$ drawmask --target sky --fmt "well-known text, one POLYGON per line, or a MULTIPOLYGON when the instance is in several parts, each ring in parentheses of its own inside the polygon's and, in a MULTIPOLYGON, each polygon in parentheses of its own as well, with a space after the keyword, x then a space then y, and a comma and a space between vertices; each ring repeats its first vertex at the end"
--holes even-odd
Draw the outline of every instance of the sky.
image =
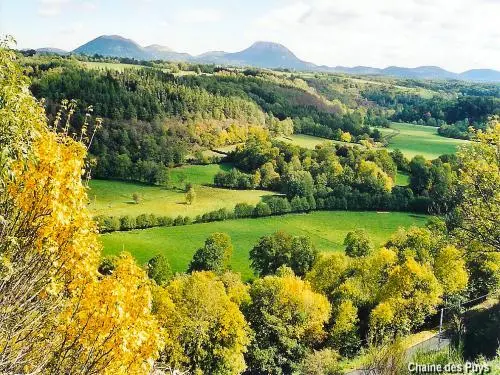
POLYGON ((476 68, 490 68, 500 70, 500 0, 244 0, 176 0, 0 0, 0 36, 11 35, 16 39, 19 48, 54 47, 71 50, 100 35, 120 35, 134 40, 142 45, 161 44, 180 52, 196 54, 214 50, 237 52, 260 40, 282 43, 302 59, 320 65, 339 66, 369 66, 382 68, 393 65, 411 67, 426 65, 439 66, 455 72, 476 68))

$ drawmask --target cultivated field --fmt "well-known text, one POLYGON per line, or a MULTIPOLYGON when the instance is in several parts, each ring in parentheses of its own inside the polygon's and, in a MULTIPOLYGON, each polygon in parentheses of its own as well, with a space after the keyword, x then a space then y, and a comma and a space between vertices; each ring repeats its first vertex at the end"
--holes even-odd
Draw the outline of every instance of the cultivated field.
POLYGON ((246 202, 252 204, 258 203, 263 196, 274 194, 270 192, 258 190, 233 190, 216 188, 208 185, 212 185, 214 175, 221 170, 228 170, 232 167, 228 164, 198 166, 197 165, 175 168, 171 172, 171 180, 172 188, 167 188, 132 182, 105 180, 91 180, 88 194, 90 202, 89 208, 94 215, 112 215, 117 216, 126 215, 153 214, 174 217, 178 215, 196 217, 194 216, 222 208, 233 209, 237 203, 246 202), (186 183, 194 184, 196 199, 193 205, 185 205, 185 198, 184 187, 186 183), (142 201, 136 205, 131 198, 134 193, 139 193, 142 201))
POLYGON ((375 245, 380 246, 400 227, 407 227, 413 225, 424 225, 427 216, 404 213, 392 213, 329 211, 320 211, 307 214, 293 214, 281 216, 251 219, 243 219, 175 227, 166 227, 105 234, 101 236, 105 254, 117 254, 124 250, 128 251, 134 255, 140 264, 144 263, 156 254, 162 253, 168 258, 173 270, 180 272, 185 271, 196 249, 202 246, 205 240, 212 232, 227 232, 232 238, 234 249, 232 264, 233 271, 242 272, 243 277, 247 279, 252 277, 252 272, 249 265, 248 253, 261 236, 269 234, 279 230, 283 230, 295 235, 308 235, 320 251, 325 252, 343 250, 342 242, 349 231, 359 228, 367 229, 375 245))
POLYGON ((422 155, 429 159, 435 159, 441 155, 455 153, 458 146, 468 141, 443 137, 437 134, 437 128, 432 127, 400 123, 392 123, 390 129, 382 128, 378 129, 386 136, 395 135, 389 139, 388 150, 400 149, 404 153, 406 157, 411 158, 416 155, 422 155))

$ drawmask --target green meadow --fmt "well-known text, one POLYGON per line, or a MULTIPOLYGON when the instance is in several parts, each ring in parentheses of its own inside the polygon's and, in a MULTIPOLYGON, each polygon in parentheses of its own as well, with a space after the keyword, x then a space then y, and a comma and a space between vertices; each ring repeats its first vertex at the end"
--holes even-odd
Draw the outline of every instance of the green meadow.
POLYGON ((90 69, 105 70, 112 70, 122 72, 126 69, 138 69, 145 68, 145 66, 131 64, 117 63, 100 62, 96 62, 84 61, 86 62, 81 62, 85 67, 90 69))
POLYGON ((211 186, 215 174, 220 171, 230 170, 231 164, 215 164, 213 165, 195 165, 173 168, 170 175, 171 187, 167 188, 134 182, 110 180, 90 180, 88 194, 90 202, 89 207, 93 215, 109 215, 116 216, 129 215, 136 216, 140 214, 153 214, 174 217, 179 215, 192 217, 222 208, 233 209, 237 203, 246 202, 252 204, 256 204, 265 196, 274 194, 268 191, 256 190, 236 190, 222 189, 211 186), (193 184, 196 194, 196 199, 193 205, 186 205, 184 187, 188 183, 193 184), (141 200, 137 205, 132 198, 133 193, 139 193, 141 200))
POLYGON ((195 251, 203 245, 205 239, 214 232, 224 232, 231 236, 234 247, 232 262, 232 269, 241 273, 244 278, 248 279, 252 277, 248 255, 250 250, 257 242, 260 237, 281 230, 297 235, 308 235, 320 252, 343 251, 343 239, 349 231, 359 228, 364 228, 369 233, 374 244, 380 246, 400 227, 408 227, 414 225, 422 225, 427 221, 427 216, 396 212, 390 213, 330 211, 319 211, 306 214, 294 214, 261 218, 233 220, 174 227, 164 227, 126 232, 117 232, 101 235, 101 239, 104 246, 104 255, 118 254, 124 250, 134 255, 141 265, 159 253, 166 256, 175 272, 182 272, 186 270, 195 251))
POLYGON ((395 179, 395 185, 400 186, 408 186, 410 182, 410 176, 407 174, 403 172, 399 172, 398 170, 398 172, 395 179))
POLYGON ((383 135, 389 137, 389 143, 387 147, 389 150, 400 149, 406 157, 411 158, 417 155, 422 155, 429 159, 435 159, 441 155, 455 153, 458 146, 466 143, 469 141, 443 137, 437 133, 437 128, 433 127, 401 123, 392 123, 390 128, 379 128, 383 135))

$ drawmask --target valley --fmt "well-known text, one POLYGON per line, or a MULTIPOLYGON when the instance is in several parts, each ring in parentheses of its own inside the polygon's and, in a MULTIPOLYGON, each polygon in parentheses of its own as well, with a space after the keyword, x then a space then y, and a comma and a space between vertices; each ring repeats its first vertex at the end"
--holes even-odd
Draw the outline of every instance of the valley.
POLYGON ((373 69, 319 66, 302 60, 280 43, 259 42, 237 53, 216 52, 193 56, 156 44, 144 47, 121 36, 102 36, 66 54, 59 50, 16 50, 0 46, 0 342, 9 349, 0 353, 0 373, 35 373, 40 362, 41 374, 95 373, 100 374, 150 373, 339 375, 352 370, 385 373, 389 363, 401 365, 391 373, 404 375, 410 358, 450 359, 456 352, 417 353, 408 347, 423 340, 441 341, 441 335, 458 335, 466 344, 455 347, 461 358, 494 358, 498 290, 500 179, 498 154, 500 87, 497 83, 468 81, 467 77, 496 77, 493 71, 454 73, 435 67, 373 69), (486 298, 497 303, 469 316, 470 307, 486 298), (17 364, 17 350, 27 359, 28 367, 17 364))

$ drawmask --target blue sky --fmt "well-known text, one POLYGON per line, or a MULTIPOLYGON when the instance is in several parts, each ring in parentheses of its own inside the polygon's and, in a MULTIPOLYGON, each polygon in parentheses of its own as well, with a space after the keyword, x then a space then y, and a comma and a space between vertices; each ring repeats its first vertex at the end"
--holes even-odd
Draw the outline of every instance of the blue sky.
POLYGON ((282 43, 303 59, 319 64, 352 66, 361 65, 380 67, 395 65, 403 66, 436 65, 455 71, 477 68, 492 68, 500 70, 500 28, 497 23, 500 12, 500 0, 263 0, 245 1, 213 0, 209 1, 191 0, 175 1, 163 0, 0 0, 0 35, 10 34, 14 36, 20 48, 52 46, 70 50, 102 34, 117 34, 135 40, 141 45, 160 44, 168 46, 176 51, 197 54, 211 50, 239 51, 257 40, 266 40, 282 43))

